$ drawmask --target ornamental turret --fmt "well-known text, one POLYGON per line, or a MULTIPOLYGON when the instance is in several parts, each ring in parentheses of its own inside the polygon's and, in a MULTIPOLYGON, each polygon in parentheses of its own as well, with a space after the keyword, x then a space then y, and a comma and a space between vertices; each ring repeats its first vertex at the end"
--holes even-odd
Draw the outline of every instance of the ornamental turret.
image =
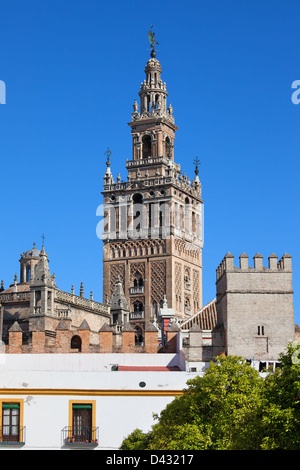
POLYGON ((145 68, 146 78, 141 85, 139 94, 140 98, 140 114, 138 111, 138 105, 136 99, 133 107, 134 111, 132 114, 132 120, 134 121, 151 117, 164 117, 174 123, 173 110, 171 104, 167 108, 167 90, 166 83, 162 81, 161 76, 162 69, 159 61, 155 58, 150 58, 147 63, 145 68))

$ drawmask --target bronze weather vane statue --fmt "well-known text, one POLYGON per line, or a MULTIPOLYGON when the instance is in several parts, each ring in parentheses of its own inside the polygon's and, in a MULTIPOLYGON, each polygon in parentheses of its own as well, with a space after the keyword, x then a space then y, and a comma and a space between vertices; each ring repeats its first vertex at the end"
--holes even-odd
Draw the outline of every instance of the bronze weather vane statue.
POLYGON ((155 33, 152 31, 153 25, 151 25, 151 29, 152 30, 148 31, 148 39, 151 45, 151 57, 156 57, 155 46, 156 43, 158 46, 158 42, 156 42, 155 37, 155 33))

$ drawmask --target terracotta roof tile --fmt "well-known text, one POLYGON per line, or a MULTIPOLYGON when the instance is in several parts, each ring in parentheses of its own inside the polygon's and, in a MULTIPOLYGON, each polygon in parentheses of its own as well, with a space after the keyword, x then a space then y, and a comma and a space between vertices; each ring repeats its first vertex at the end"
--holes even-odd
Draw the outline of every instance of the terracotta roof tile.
POLYGON ((183 321, 180 326, 181 329, 189 329, 195 324, 199 325, 202 330, 213 330, 217 323, 216 299, 210 302, 206 305, 198 312, 188 319, 183 321))

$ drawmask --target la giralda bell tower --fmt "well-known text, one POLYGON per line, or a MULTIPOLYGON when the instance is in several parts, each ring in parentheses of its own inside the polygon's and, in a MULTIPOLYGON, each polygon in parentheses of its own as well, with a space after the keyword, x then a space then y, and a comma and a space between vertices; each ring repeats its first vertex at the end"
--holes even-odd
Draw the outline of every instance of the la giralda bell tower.
MULTIPOLYGON (((104 303, 109 302, 117 284, 122 286, 128 307, 128 322, 144 331, 145 326, 154 321, 165 298, 169 308, 173 308, 176 317, 186 318, 197 312, 202 306, 202 204, 198 165, 196 160, 195 175, 191 181, 174 160, 174 149, 175 133, 178 129, 175 123, 172 106, 167 104, 167 88, 161 77, 162 68, 156 57, 155 46, 155 37, 151 30, 151 56, 145 67, 146 78, 141 84, 139 93, 140 103, 135 100, 130 125, 132 138, 132 158, 126 161, 126 167, 128 172, 127 181, 122 181, 119 173, 114 181, 111 170, 110 151, 107 156, 103 195, 104 199, 103 255, 103 287, 104 303)), ((181 157, 187 159, 186 154, 181 157)))

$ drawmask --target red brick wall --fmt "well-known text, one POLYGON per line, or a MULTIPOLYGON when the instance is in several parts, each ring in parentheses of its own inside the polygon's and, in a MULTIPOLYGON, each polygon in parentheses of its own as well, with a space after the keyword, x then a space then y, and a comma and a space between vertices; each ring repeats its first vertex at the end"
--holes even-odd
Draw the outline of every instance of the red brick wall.
POLYGON ((17 354, 22 353, 22 331, 12 332, 10 330, 9 335, 9 345, 7 349, 7 352, 13 354, 17 354))
POLYGON ((100 345, 99 350, 100 353, 110 353, 112 352, 113 332, 111 331, 100 331, 99 334, 99 341, 100 345))
POLYGON ((145 331, 145 352, 148 353, 157 353, 158 349, 158 336, 157 331, 148 331, 150 332, 145 331))

